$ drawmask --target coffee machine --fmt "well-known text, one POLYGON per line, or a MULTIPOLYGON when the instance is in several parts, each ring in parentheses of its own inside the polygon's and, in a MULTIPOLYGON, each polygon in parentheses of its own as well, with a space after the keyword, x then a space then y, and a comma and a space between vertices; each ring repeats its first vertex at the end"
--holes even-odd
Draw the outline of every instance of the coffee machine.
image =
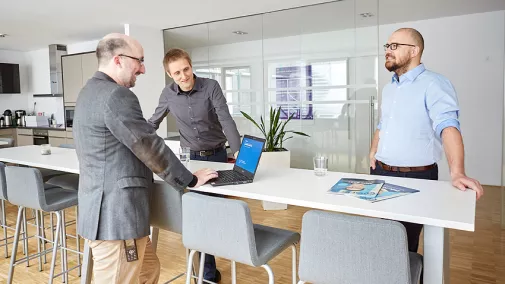
POLYGON ((19 126, 26 126, 25 115, 26 117, 26 111, 24 110, 17 110, 15 111, 15 115, 16 125, 19 126))
POLYGON ((13 126, 12 113, 12 111, 8 109, 6 110, 5 110, 3 114, 4 118, 4 122, 6 128, 7 127, 13 126))

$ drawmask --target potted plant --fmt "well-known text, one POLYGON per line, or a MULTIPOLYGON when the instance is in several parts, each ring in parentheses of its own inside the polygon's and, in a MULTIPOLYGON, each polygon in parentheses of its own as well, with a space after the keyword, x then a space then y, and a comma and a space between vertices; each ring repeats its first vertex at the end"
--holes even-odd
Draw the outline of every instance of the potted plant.
MULTIPOLYGON (((285 128, 288 122, 293 118, 294 114, 292 114, 285 121, 281 121, 280 114, 281 116, 281 106, 277 109, 270 107, 269 118, 269 124, 267 129, 262 115, 260 118, 260 123, 256 122, 251 116, 242 111, 241 110, 242 115, 254 124, 261 132, 266 140, 265 144, 258 168, 258 169, 271 168, 290 168, 290 151, 283 147, 283 143, 287 140, 293 138, 292 134, 308 137, 310 136, 302 132, 287 130, 285 128)), ((287 209, 287 204, 282 204, 263 201, 263 206, 264 210, 278 210, 287 209)))

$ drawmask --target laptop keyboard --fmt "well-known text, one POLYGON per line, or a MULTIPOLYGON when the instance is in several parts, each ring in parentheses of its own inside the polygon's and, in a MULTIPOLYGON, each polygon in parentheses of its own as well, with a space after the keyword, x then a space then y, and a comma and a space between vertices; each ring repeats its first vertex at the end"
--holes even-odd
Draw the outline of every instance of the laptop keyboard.
POLYGON ((226 170, 228 171, 218 171, 218 178, 215 180, 219 180, 221 182, 226 182, 241 181, 245 181, 249 180, 249 178, 235 171, 231 170, 226 170))

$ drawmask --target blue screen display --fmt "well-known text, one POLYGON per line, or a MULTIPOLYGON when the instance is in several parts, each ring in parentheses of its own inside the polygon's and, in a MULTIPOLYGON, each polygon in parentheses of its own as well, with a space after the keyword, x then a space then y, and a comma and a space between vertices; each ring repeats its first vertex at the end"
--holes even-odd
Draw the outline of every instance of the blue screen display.
POLYGON ((243 138, 242 144, 235 164, 239 167, 253 174, 254 174, 262 152, 264 144, 263 142, 258 141, 247 138, 243 138))

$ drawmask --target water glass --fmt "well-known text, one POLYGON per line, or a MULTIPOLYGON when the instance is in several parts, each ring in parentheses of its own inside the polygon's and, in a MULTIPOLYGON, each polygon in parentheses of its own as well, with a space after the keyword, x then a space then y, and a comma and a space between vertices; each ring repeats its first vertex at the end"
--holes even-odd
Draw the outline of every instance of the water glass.
POLYGON ((44 155, 50 155, 51 153, 51 145, 49 144, 42 144, 41 147, 41 154, 44 155))
POLYGON ((328 158, 323 156, 318 156, 313 158, 314 166, 314 172, 316 176, 324 176, 327 174, 328 164, 328 158))
POLYGON ((181 147, 179 150, 179 157, 181 162, 186 166, 187 166, 190 160, 190 148, 188 147, 181 147))

